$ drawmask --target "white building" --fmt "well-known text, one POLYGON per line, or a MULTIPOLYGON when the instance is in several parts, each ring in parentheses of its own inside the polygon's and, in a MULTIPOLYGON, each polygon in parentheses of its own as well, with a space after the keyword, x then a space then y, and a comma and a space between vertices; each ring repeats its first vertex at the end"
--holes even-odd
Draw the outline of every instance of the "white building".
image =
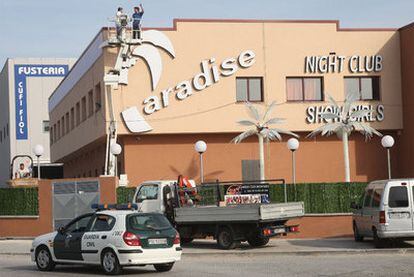
MULTIPOLYGON (((32 150, 35 145, 40 144, 44 147, 44 153, 40 159, 40 163, 44 165, 50 164, 49 120, 48 105, 48 98, 68 72, 76 60, 69 58, 16 58, 7 60, 0 74, 0 155, 1 159, 0 166, 0 187, 5 185, 5 182, 11 178, 11 168, 13 160, 16 156, 30 156, 33 160, 33 165, 36 166, 36 158, 33 153, 32 150)), ((13 164, 14 171, 23 162, 25 166, 30 167, 30 158, 17 158, 13 164)))

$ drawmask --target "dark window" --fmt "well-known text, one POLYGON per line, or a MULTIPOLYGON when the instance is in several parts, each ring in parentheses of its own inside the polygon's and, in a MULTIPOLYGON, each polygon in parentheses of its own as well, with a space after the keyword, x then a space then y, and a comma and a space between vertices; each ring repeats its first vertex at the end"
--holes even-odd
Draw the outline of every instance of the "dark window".
POLYGON ((398 186, 394 187, 391 187, 389 191, 388 205, 393 208, 400 207, 408 207, 408 196, 407 187, 405 186, 398 186))
POLYGON ((74 129, 75 125, 75 116, 74 107, 72 107, 70 113, 71 129, 71 130, 74 129))
POLYGON ((159 230, 168 229, 172 228, 172 227, 170 223, 165 216, 164 216, 160 214, 146 214, 142 215, 131 215, 127 217, 127 221, 128 227, 134 230, 159 230))
POLYGON ((90 231, 93 232, 108 231, 112 230, 112 229, 115 224, 115 218, 111 216, 102 214, 98 214, 94 219, 92 224, 91 227, 90 231))
POLYGON ((53 132, 54 133, 53 127, 50 127, 50 144, 53 144, 54 142, 53 132))
POLYGON ((57 130, 58 128, 57 133, 57 139, 60 139, 61 137, 61 125, 60 120, 58 120, 57 125, 57 130))
POLYGON ((362 206, 366 207, 370 207, 371 206, 371 202, 373 191, 372 189, 368 189, 370 190, 366 191, 364 201, 364 205, 362 206))
POLYGON ((286 77, 286 89, 287 101, 324 101, 323 94, 323 81, 322 77, 313 78, 303 77, 286 77))
POLYGON ((379 207, 380 205, 382 195, 383 191, 383 189, 375 189, 372 199, 372 207, 379 207))
POLYGON ((344 77, 345 87, 345 95, 348 95, 350 93, 359 93, 359 100, 380 100, 380 76, 374 76, 372 77, 344 77))
POLYGON ((260 171, 259 160, 242 160, 242 180, 245 181, 250 181, 259 180, 260 178, 260 171))
POLYGON ((57 128, 55 123, 53 126, 53 141, 56 142, 58 138, 57 135, 57 128))
POLYGON ((236 101, 239 102, 249 101, 250 102, 262 102, 263 100, 263 93, 262 78, 260 77, 249 77, 247 78, 236 78, 236 101))
POLYGON ((93 94, 93 90, 90 90, 88 93, 88 114, 90 118, 94 113, 94 103, 93 94))
POLYGON ((101 87, 99 82, 95 87, 95 110, 96 112, 100 110, 102 105, 101 94, 101 87))
POLYGON ((86 120, 87 116, 86 98, 87 97, 82 97, 81 102, 81 116, 82 122, 86 120))
POLYGON ((70 123, 69 112, 67 112, 65 116, 66 120, 66 133, 69 133, 70 129, 70 123))
POLYGON ((62 125, 61 136, 63 137, 65 134, 65 130, 66 132, 65 127, 65 120, 63 115, 61 119, 61 125, 62 123, 61 127, 62 125))
POLYGON ((77 102, 76 105, 76 125, 77 127, 80 123, 80 102, 77 102))

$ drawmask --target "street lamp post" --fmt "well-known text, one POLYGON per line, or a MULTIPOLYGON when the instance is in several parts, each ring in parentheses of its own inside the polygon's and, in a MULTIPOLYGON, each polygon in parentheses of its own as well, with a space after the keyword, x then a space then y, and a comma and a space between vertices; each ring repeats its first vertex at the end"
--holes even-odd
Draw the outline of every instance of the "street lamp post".
POLYGON ((202 157, 203 153, 207 150, 207 146, 205 141, 200 140, 195 143, 195 149, 197 153, 198 151, 200 158, 200 180, 202 184, 204 181, 203 164, 203 159, 202 157))
POLYGON ((395 142, 393 137, 389 135, 385 135, 381 140, 381 143, 384 148, 386 148, 387 152, 387 156, 388 172, 388 178, 391 179, 391 166, 390 153, 390 149, 394 144, 395 142))
POLYGON ((33 152, 37 158, 37 163, 38 179, 39 181, 41 177, 40 174, 40 156, 42 156, 44 152, 44 147, 42 145, 38 144, 33 148, 33 152))
MULTIPOLYGON (((295 152, 299 147, 299 141, 295 138, 290 138, 287 142, 287 147, 292 153, 292 181, 294 186, 295 194, 295 201, 296 199, 296 165, 295 156, 295 152)), ((285 201, 287 197, 286 192, 286 188, 285 190, 285 201)))
POLYGON ((110 148, 111 153, 115 156, 114 175, 115 176, 117 176, 117 160, 118 156, 122 151, 122 146, 117 143, 113 143, 110 148))

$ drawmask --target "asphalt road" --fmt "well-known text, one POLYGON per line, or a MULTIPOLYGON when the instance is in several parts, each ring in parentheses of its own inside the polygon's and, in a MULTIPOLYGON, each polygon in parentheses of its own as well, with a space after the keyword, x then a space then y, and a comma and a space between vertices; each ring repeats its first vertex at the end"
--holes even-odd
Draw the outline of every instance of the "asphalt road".
MULTIPOLYGON (((361 254, 345 255, 341 254, 331 255, 285 255, 257 254, 247 255, 201 255, 192 257, 184 256, 182 261, 177 263, 170 273, 156 273, 152 266, 142 267, 133 267, 124 269, 124 276, 155 276, 159 275, 168 276, 271 276, 414 276, 414 255, 393 253, 387 254, 361 254)), ((0 255, 0 276, 10 276, 14 277, 23 276, 96 276, 103 273, 98 267, 67 266, 57 266, 54 272, 47 273, 39 272, 28 256, 20 255, 0 255)))

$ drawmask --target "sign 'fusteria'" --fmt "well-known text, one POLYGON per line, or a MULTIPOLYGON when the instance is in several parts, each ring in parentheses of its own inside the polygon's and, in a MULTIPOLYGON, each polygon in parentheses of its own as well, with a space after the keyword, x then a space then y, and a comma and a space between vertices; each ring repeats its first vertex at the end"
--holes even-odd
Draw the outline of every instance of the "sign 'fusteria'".
POLYGON ((240 68, 247 68, 251 66, 255 63, 255 53, 250 50, 243 51, 237 58, 232 57, 224 60, 218 65, 216 63, 216 59, 212 58, 208 60, 203 60, 201 63, 201 73, 196 74, 192 79, 183 81, 172 87, 162 90, 159 96, 155 96, 155 95, 147 97, 143 102, 144 106, 144 112, 149 115, 163 108, 169 107, 171 95, 175 95, 176 100, 184 100, 195 93, 203 90, 220 81, 220 77, 227 77, 233 75, 240 68))

